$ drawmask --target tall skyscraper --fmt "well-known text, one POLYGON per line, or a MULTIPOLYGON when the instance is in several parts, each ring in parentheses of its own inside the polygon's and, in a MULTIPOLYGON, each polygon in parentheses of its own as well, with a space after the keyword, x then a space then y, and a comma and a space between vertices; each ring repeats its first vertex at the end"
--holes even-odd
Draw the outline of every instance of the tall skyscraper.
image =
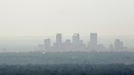
POLYGON ((80 39, 80 37, 79 33, 74 33, 72 37, 72 49, 78 51, 83 50, 85 46, 83 43, 83 40, 80 39))
POLYGON ((80 40, 80 36, 79 33, 74 33, 72 37, 72 43, 75 44, 79 44, 80 40))
POLYGON ((90 33, 90 42, 91 44, 96 46, 97 45, 98 37, 97 33, 90 33))
POLYGON ((56 36, 56 41, 53 46, 53 47, 55 51, 59 51, 63 50, 63 45, 62 38, 62 34, 61 33, 57 33, 56 36))
POLYGON ((44 43, 45 45, 45 49, 47 50, 51 48, 51 40, 49 39, 45 39, 44 43))
POLYGON ((62 43, 62 34, 60 33, 59 32, 56 36, 56 43, 57 45, 61 45, 62 43))
POLYGON ((90 33, 90 40, 89 45, 90 49, 95 50, 97 49, 98 43, 98 37, 97 33, 90 33))

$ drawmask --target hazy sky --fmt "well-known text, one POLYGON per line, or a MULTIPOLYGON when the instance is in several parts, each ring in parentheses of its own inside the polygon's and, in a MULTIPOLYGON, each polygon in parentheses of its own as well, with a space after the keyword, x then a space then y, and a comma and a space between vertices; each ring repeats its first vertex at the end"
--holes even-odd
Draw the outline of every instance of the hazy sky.
POLYGON ((51 35, 55 35, 55 33, 60 32, 61 32, 65 35, 69 35, 75 32, 79 32, 80 34, 87 35, 91 32, 97 32, 101 34, 102 35, 134 35, 134 0, 1 0, 0 3, 0 36, 38 36, 47 35, 47 36, 51 35))

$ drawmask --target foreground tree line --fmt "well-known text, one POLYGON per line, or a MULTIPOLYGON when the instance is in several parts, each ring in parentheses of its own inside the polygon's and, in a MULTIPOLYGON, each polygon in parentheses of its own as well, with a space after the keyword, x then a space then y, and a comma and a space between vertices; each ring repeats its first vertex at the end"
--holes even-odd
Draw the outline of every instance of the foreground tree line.
POLYGON ((106 65, 102 64, 95 65, 83 64, 51 64, 47 65, 0 65, 0 75, 134 75, 134 65, 130 65, 118 64, 106 64, 108 65, 104 64, 106 65))

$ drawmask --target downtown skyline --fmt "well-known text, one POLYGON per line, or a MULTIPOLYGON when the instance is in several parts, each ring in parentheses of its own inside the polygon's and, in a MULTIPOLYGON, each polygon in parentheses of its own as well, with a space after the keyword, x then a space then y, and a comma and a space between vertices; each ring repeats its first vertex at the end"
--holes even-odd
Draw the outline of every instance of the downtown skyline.
POLYGON ((86 41, 87 43, 86 45, 81 38, 80 34, 79 33, 75 33, 72 35, 72 39, 67 39, 63 41, 63 38, 61 33, 57 33, 55 38, 55 42, 52 42, 52 40, 48 38, 44 40, 44 44, 42 45, 43 47, 42 49, 49 52, 50 51, 100 51, 98 52, 105 51, 127 51, 128 49, 125 45, 124 47, 124 42, 119 39, 120 38, 115 39, 113 44, 111 44, 113 43, 109 44, 109 47, 105 47, 104 45, 99 42, 97 41, 99 41, 98 38, 98 34, 96 33, 90 33, 90 36, 88 41, 86 41))

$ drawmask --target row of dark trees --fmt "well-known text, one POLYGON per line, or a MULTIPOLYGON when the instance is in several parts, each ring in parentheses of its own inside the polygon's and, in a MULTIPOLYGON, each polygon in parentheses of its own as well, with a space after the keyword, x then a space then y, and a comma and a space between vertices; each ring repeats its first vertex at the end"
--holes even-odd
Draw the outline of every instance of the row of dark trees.
POLYGON ((106 65, 102 64, 95 65, 83 64, 53 64, 49 65, 0 65, 0 75, 134 75, 134 65, 130 65, 118 64, 110 64, 108 65, 104 64, 106 65))

